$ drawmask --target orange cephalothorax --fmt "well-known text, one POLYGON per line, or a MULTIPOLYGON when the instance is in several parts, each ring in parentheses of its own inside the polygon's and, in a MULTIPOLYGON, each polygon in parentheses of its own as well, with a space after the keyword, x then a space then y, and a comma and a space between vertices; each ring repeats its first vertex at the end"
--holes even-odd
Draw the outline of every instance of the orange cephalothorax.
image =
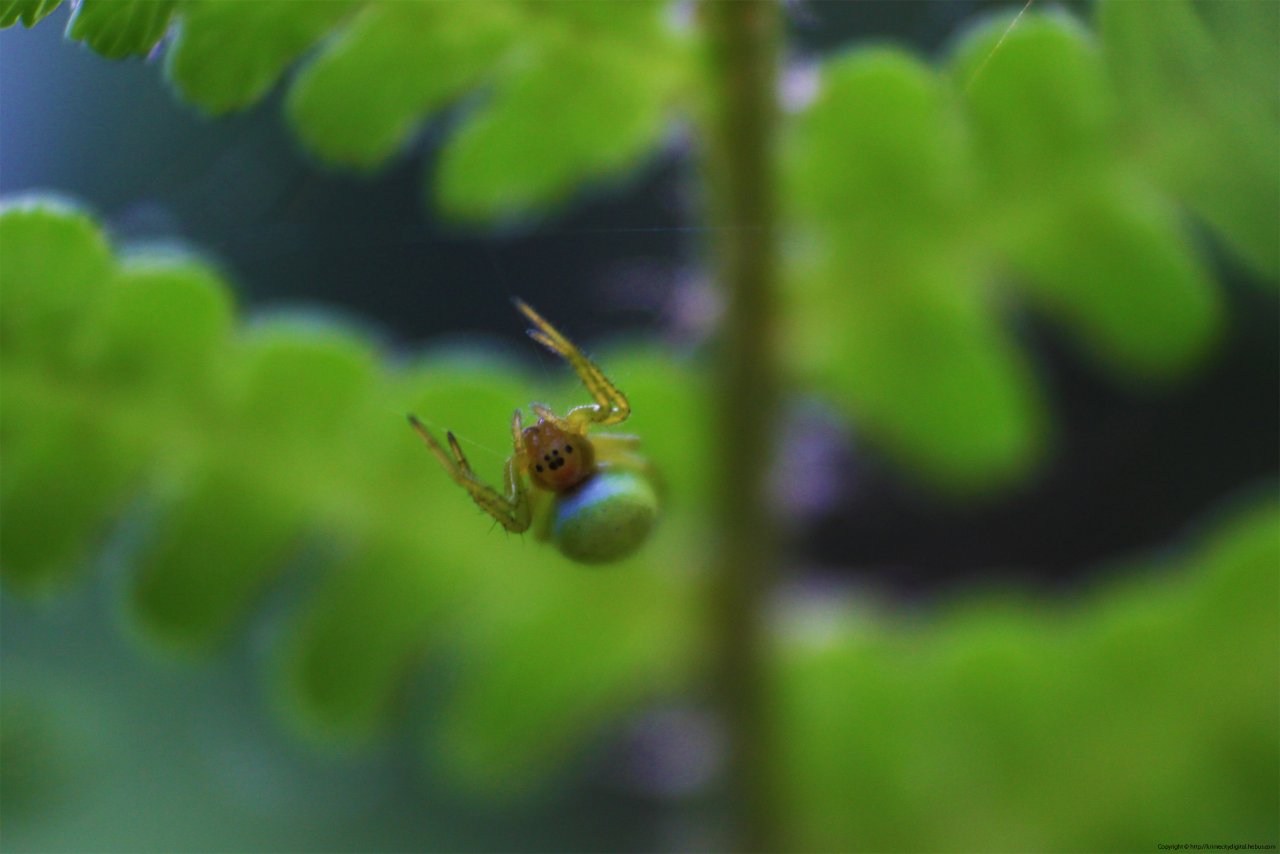
POLYGON ((524 429, 522 434, 529 475, 535 484, 556 493, 563 493, 571 490, 595 472, 595 452, 587 436, 566 431, 552 422, 540 419, 536 425, 524 429))

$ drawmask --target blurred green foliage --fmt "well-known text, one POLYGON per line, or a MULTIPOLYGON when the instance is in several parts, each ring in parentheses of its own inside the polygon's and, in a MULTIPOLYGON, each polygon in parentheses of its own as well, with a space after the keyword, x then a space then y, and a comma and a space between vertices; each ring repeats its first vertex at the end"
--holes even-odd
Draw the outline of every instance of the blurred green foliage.
MULTIPOLYGON (((183 654, 208 650, 223 640, 290 556, 308 543, 325 568, 278 658, 282 702, 325 737, 363 738, 376 729, 406 667, 425 652, 466 659, 442 743, 462 774, 515 786, 616 708, 670 690, 691 665, 696 626, 697 501, 705 470, 698 377, 655 351, 616 353, 607 363, 636 406, 635 422, 670 469, 670 487, 684 497, 643 558, 661 571, 571 572, 554 552, 492 530, 440 472, 402 420, 407 410, 436 415, 470 442, 481 476, 498 479, 511 409, 537 386, 514 365, 439 355, 393 371, 363 339, 343 329, 288 319, 245 326, 234 321, 228 289, 210 268, 187 256, 116 258, 88 215, 50 201, 19 202, 0 212, 0 312, 4 467, 0 512, 0 563, 9 589, 32 593, 60 588, 86 570, 109 522, 127 510, 154 522, 132 553, 128 603, 142 632, 183 654), (493 697, 522 697, 520 727, 487 725, 506 708, 493 697)), ((558 404, 582 397, 567 377, 551 398, 558 404)))
POLYGON ((167 32, 177 0, 109 0, 105 2, 81 2, 68 28, 68 38, 83 41, 96 52, 107 58, 118 59, 134 55, 145 55, 167 32))
MULTIPOLYGON (((1168 2, 1099 2, 1099 37, 1059 13, 1025 14, 995 49, 1011 18, 999 16, 973 29, 936 69, 897 49, 858 49, 821 62, 816 98, 797 108, 783 147, 788 255, 785 359, 795 379, 823 390, 909 470, 950 489, 995 488, 1025 475, 1051 443, 1050 418, 1028 362, 1003 326, 1017 304, 1054 317, 1075 334, 1087 355, 1135 381, 1167 380, 1194 366, 1222 332, 1220 300, 1176 206, 1186 205, 1270 281, 1280 278, 1275 151, 1280 148, 1278 4, 1168 2)), ((304 145, 327 165, 377 168, 404 147, 425 121, 451 107, 451 134, 428 185, 443 213, 474 222, 520 216, 558 204, 581 185, 618 177, 645 159, 680 114, 700 121, 705 96, 694 18, 681 24, 666 3, 551 2, 395 3, 190 0, 171 9, 177 24, 165 71, 183 98, 214 115, 254 105, 301 59, 288 99, 288 116, 304 145)), ((170 4, 84 0, 68 33, 108 56, 148 53, 165 33, 170 4)), ((10 3, 3 22, 32 24, 48 7, 10 3)))
MULTIPOLYGON (((904 53, 890 50, 856 51, 823 64, 816 100, 795 122, 788 152, 789 193, 799 250, 794 269, 792 352, 813 377, 902 459, 947 484, 963 487, 999 483, 1023 474, 1043 450, 1046 417, 1028 365, 1002 327, 1011 302, 1020 301, 1061 321, 1091 356, 1125 377, 1156 381, 1183 372, 1203 356, 1221 330, 1220 300, 1146 157, 1120 125, 1120 92, 1107 76, 1106 55, 1075 22, 1047 15, 1022 20, 994 50, 1008 23, 1001 19, 977 30, 961 43, 942 74, 904 53)), ((1280 146, 1280 125, 1260 122, 1249 142, 1255 152, 1280 146)), ((1269 207, 1239 200, 1270 223, 1274 246, 1277 214, 1273 193, 1269 207)), ((1188 151, 1187 171, 1220 158, 1216 151, 1188 151)), ((1125 3, 1159 18, 1164 7, 1125 3)), ((1259 86, 1249 96, 1267 99, 1275 94, 1259 86)), ((1223 74, 1215 85, 1230 89, 1232 77, 1223 74)))
POLYGON ((1280 508, 1269 502, 1241 509, 1182 555, 1129 566, 1120 578, 1065 608, 1003 595, 973 596, 926 620, 892 618, 856 609, 800 609, 786 625, 788 641, 778 648, 780 684, 776 693, 787 755, 782 783, 799 849, 844 850, 852 839, 862 850, 985 850, 1132 851, 1180 841, 1270 841, 1280 829, 1276 806, 1280 790, 1280 685, 1280 508))
MULTIPOLYGON (((1099 3, 1100 40, 1062 14, 1029 14, 996 46, 1011 19, 995 18, 968 33, 938 70, 899 50, 859 50, 829 58, 820 65, 817 97, 790 121, 783 151, 789 252, 785 358, 797 379, 824 390, 908 468, 945 487, 966 490, 1003 485, 1025 474, 1049 445, 1051 422, 1027 361, 1002 326, 1013 304, 1055 316, 1080 339, 1082 349, 1126 378, 1163 380, 1195 365, 1221 332, 1220 302, 1174 204, 1186 204, 1263 275, 1280 276, 1275 152, 1280 146, 1279 60, 1280 6, 1267 3, 1199 4, 1171 1, 1099 3)), ((681 112, 699 121, 705 95, 695 31, 661 2, 312 3, 193 0, 177 5, 84 0, 68 31, 108 57, 149 52, 164 35, 171 11, 178 24, 165 69, 180 95, 213 115, 244 108, 263 98, 295 61, 303 60, 287 98, 289 118, 305 146, 327 164, 366 169, 386 163, 430 117, 453 105, 452 133, 429 185, 442 211, 470 221, 512 217, 558 204, 581 184, 624 174, 661 142, 666 125, 681 112)), ((3 21, 33 23, 47 7, 10 4, 3 21)))
MULTIPOLYGON (((490 530, 402 423, 412 410, 463 437, 482 477, 497 481, 512 407, 549 394, 556 407, 583 399, 570 378, 548 390, 520 367, 477 354, 437 353, 399 366, 349 328, 298 318, 241 322, 220 274, 193 256, 117 252, 89 213, 45 198, 13 201, 0 214, 0 565, 7 590, 30 595, 60 590, 84 573, 118 519, 145 520, 129 550, 128 607, 140 632, 183 656, 216 649, 298 554, 314 569, 274 660, 270 689, 298 727, 330 740, 365 741, 378 731, 407 668, 423 660, 449 674, 443 716, 423 744, 461 779, 487 790, 526 788, 623 709, 684 690, 703 657, 702 575, 710 443, 702 370, 653 347, 596 355, 634 404, 633 429, 667 477, 671 508, 653 544, 622 568, 586 573, 548 550, 490 530)), ((1131 382, 1165 381, 1194 367, 1224 330, 1219 296, 1179 214, 1184 205, 1261 275, 1280 273, 1278 4, 1100 3, 1098 37, 1065 16, 1028 14, 995 51, 1007 18, 974 29, 937 68, 896 49, 855 50, 821 62, 813 102, 790 105, 781 150, 787 251, 783 359, 795 384, 824 393, 912 472, 950 489, 991 488, 1026 474, 1048 446, 1050 418, 1029 361, 1005 326, 1016 305, 1062 323, 1089 357, 1131 382)), ((1193 552, 1069 612, 986 597, 918 627, 827 603, 800 605, 775 659, 785 756, 779 783, 794 839, 810 848, 1129 848, 1188 838, 1276 838, 1277 512, 1269 504, 1227 524, 1193 552)), ((455 106, 456 123, 431 186, 445 213, 476 222, 545 211, 586 183, 619 178, 655 149, 675 116, 701 117, 702 81, 694 29, 671 25, 664 3, 117 3, 83 0, 68 33, 108 57, 149 54, 174 21, 165 71, 183 98, 216 115, 260 101, 298 59, 287 110, 302 143, 325 163, 369 170, 396 154, 427 119, 455 106)), ((0 2, 0 25, 34 25, 56 2, 0 2)))
POLYGON ((58 8, 61 4, 61 0, 0 0, 0 27, 9 27, 20 21, 24 27, 31 27, 58 8))

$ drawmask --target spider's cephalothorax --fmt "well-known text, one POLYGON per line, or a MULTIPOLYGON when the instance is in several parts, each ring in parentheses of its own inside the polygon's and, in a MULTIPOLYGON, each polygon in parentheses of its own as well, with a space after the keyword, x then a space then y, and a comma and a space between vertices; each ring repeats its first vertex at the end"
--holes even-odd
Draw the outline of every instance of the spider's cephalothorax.
POLYGON ((638 437, 618 434, 600 434, 588 439, 588 428, 622 423, 631 412, 627 399, 584 354, 528 305, 516 300, 516 307, 534 324, 528 335, 569 362, 595 402, 571 409, 564 417, 557 416, 542 404, 531 404, 538 423, 525 429, 521 412, 515 411, 511 425, 513 453, 505 463, 503 492, 477 479, 452 432, 446 434, 447 451, 412 414, 409 421, 453 479, 469 493, 475 502, 508 530, 521 533, 534 524, 534 514, 527 479, 533 487, 548 494, 549 512, 543 513, 533 531, 542 539, 552 539, 566 556, 587 563, 609 562, 629 555, 646 540, 658 516, 658 500, 647 461, 637 453, 638 437))
POLYGON ((575 434, 564 431, 553 423, 540 419, 537 425, 523 429, 522 435, 530 478, 535 484, 555 493, 568 492, 596 473, 594 446, 585 434, 575 434))

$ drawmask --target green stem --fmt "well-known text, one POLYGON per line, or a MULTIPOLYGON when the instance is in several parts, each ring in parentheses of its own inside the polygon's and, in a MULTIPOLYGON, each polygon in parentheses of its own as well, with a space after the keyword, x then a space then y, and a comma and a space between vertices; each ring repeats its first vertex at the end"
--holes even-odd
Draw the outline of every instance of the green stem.
POLYGON ((767 492, 778 397, 774 352, 777 265, 774 137, 777 123, 776 88, 780 9, 773 0, 738 0, 734 2, 707 2, 700 8, 709 50, 710 89, 707 110, 705 165, 711 214, 717 226, 716 261, 726 304, 719 347, 716 389, 717 554, 712 581, 715 697, 729 738, 728 793, 733 848, 746 851, 780 850, 774 747, 766 673, 765 600, 776 567, 776 538, 767 492))

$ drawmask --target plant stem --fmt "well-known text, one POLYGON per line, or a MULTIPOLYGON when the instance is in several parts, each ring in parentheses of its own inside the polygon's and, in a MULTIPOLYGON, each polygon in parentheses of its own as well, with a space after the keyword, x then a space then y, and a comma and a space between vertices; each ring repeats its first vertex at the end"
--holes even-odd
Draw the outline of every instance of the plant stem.
POLYGON ((769 718, 764 605, 776 564, 776 539, 767 488, 773 446, 778 394, 774 353, 774 294, 777 275, 775 176, 776 83, 780 9, 772 0, 709 1, 700 8, 709 51, 710 92, 707 107, 705 166, 711 214, 717 227, 716 260, 726 303, 718 354, 716 395, 717 550, 710 594, 714 611, 712 662, 717 702, 727 731, 729 752, 727 789, 733 848, 746 851, 778 850, 781 846, 774 765, 774 729, 769 718))

